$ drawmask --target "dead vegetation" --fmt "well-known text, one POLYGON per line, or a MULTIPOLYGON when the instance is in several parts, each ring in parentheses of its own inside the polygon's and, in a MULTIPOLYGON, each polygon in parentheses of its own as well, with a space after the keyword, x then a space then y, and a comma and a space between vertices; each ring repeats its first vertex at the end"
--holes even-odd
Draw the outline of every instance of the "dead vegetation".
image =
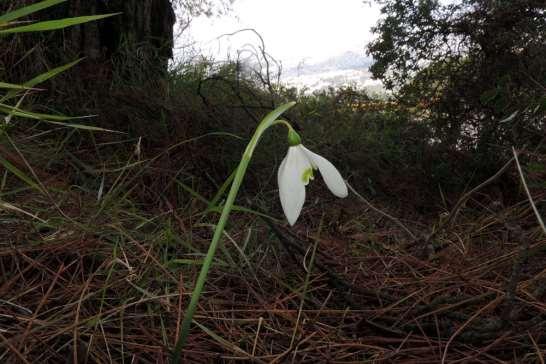
MULTIPOLYGON (((376 363, 543 363, 546 350, 546 289, 545 278, 546 238, 524 193, 518 194, 517 202, 506 207, 478 189, 435 219, 399 209, 390 211, 356 195, 341 202, 321 198, 306 209, 303 222, 293 230, 274 219, 257 215, 259 208, 250 206, 256 213, 238 213, 233 216, 200 305, 190 340, 183 353, 185 362, 238 362, 283 363, 289 362, 376 363)), ((169 206, 168 201, 155 200, 153 211, 130 198, 130 183, 152 164, 139 168, 129 168, 109 178, 99 202, 95 191, 84 191, 71 184, 25 186, 15 174, 3 172, 3 201, 0 217, 0 359, 7 363, 167 363, 203 254, 209 242, 216 215, 206 212, 206 199, 195 192, 182 207, 169 206)), ((513 160, 496 178, 509 178, 506 173, 518 176, 513 160)), ((46 174, 27 167, 23 172, 30 180, 46 174)), ((533 199, 540 204, 546 194, 534 188, 533 199)))

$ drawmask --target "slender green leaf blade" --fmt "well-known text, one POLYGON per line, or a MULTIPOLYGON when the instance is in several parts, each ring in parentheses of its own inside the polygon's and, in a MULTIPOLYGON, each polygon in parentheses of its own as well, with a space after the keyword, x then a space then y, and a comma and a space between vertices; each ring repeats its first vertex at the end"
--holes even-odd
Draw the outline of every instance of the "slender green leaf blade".
POLYGON ((5 104, 0 103, 0 112, 2 112, 16 116, 29 119, 44 120, 66 121, 71 120, 78 118, 79 117, 73 117, 57 115, 45 114, 40 113, 36 113, 20 109, 16 107, 5 104))
POLYGON ((73 117, 67 116, 36 113, 24 110, 8 105, 4 104, 0 104, 0 111, 11 115, 29 119, 40 120, 49 123, 66 127, 91 131, 96 131, 116 133, 124 133, 122 132, 98 127, 89 125, 62 122, 68 120, 89 118, 90 116, 73 117))
POLYGON ((120 14, 121 13, 115 13, 111 14, 97 15, 89 16, 85 16, 70 18, 40 22, 28 25, 21 26, 7 29, 3 30, 0 30, 0 35, 3 34, 26 33, 27 32, 39 32, 63 29, 72 26, 84 23, 98 20, 120 14))
POLYGON ((29 87, 33 87, 38 84, 42 83, 71 68, 83 60, 83 57, 77 60, 61 66, 57 67, 39 75, 28 81, 24 83, 24 86, 29 87))
POLYGON ((47 222, 36 215, 35 215, 16 206, 6 202, 2 202, 0 199, 0 209, 2 209, 15 212, 17 213, 21 213, 37 220, 44 224, 47 224, 47 222))
POLYGON ((58 4, 68 0, 46 0, 38 3, 27 6, 0 16, 0 23, 6 23, 44 9, 58 4))
POLYGON ((81 124, 69 123, 65 123, 56 121, 48 120, 44 120, 44 121, 52 124, 59 125, 72 128, 85 130, 92 131, 97 131, 115 133, 119 133, 123 134, 123 132, 93 126, 81 124))
POLYGON ((32 178, 28 176, 11 163, 0 156, 0 165, 3 165, 6 169, 12 173, 31 187, 37 189, 38 191, 42 191, 42 190, 36 182, 32 180, 32 178))
POLYGON ((26 90, 32 88, 27 86, 14 84, 2 82, 0 82, 0 89, 20 90, 26 90))
MULTIPOLYGON (((23 89, 33 88, 33 87, 50 79, 67 70, 71 68, 83 60, 83 57, 77 60, 50 70, 39 75, 26 82, 22 85, 23 89)), ((0 99, 0 102, 3 102, 12 98, 17 95, 17 90, 14 89, 8 92, 5 96, 0 99)))

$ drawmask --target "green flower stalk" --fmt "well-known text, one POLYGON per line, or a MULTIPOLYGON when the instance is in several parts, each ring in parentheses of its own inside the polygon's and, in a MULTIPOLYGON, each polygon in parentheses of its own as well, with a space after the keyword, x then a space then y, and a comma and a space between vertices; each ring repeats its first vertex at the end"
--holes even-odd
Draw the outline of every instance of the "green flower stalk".
MULTIPOLYGON (((208 273, 211 267, 216 250, 218 246, 236 197, 242 182, 253 153, 261 137, 268 128, 278 123, 288 124, 286 122, 277 120, 280 115, 295 105, 295 101, 282 105, 268 114, 258 126, 252 138, 247 146, 237 169, 229 192, 226 200, 218 223, 215 229, 214 234, 200 272, 185 315, 182 324, 180 334, 174 349, 172 356, 172 362, 176 364, 180 363, 182 350, 187 340, 194 314, 196 310, 198 302, 205 284, 208 273)), ((289 130, 293 129, 289 126, 289 130)))
POLYGON ((261 137, 268 128, 274 125, 281 124, 287 127, 289 149, 278 170, 279 193, 282 207, 290 225, 294 224, 301 212, 305 199, 305 187, 314 177, 314 170, 318 169, 328 188, 338 197, 346 197, 348 193, 347 186, 341 175, 331 162, 305 148, 302 144, 301 138, 288 122, 278 119, 283 113, 295 105, 295 101, 282 105, 268 114, 258 126, 252 138, 246 147, 234 177, 218 223, 215 229, 214 234, 205 258, 181 326, 181 330, 172 355, 172 363, 180 364, 182 350, 187 340, 196 308, 214 258, 215 253, 218 246, 234 202, 255 149, 261 137))

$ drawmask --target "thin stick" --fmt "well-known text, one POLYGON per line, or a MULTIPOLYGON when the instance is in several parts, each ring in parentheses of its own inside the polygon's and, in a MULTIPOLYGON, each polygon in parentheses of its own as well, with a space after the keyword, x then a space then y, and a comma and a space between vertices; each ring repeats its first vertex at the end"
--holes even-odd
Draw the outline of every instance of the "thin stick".
POLYGON ((30 362, 26 360, 22 353, 18 351, 16 347, 12 346, 14 345, 10 343, 9 340, 0 333, 0 338, 2 341, 14 354, 15 355, 25 364, 30 364, 30 362))
POLYGON ((263 317, 260 316, 259 318, 258 325, 255 338, 253 345, 252 353, 252 357, 256 356, 255 355, 257 344, 258 339, 262 324, 264 320, 263 317))
POLYGON ((465 202, 469 199, 471 195, 484 187, 488 185, 498 178, 509 168, 511 164, 514 160, 512 157, 504 166, 491 177, 462 196, 454 207, 449 214, 449 217, 442 223, 440 223, 438 227, 425 238, 425 244, 428 244, 443 228, 448 226, 454 221, 457 216, 460 209, 465 202))
POLYGON ((447 356, 449 347, 452 342, 453 342, 454 338, 460 334, 470 323, 482 313, 489 308, 495 304, 497 304, 499 300, 499 298, 495 298, 490 302, 486 305, 480 309, 473 315, 462 324, 449 339, 445 346, 444 351, 442 357, 441 364, 445 364, 447 356))
POLYGON ((544 234, 546 234, 546 228, 541 216, 535 204, 527 185, 521 166, 519 162, 517 153, 514 147, 512 147, 512 149, 519 174, 524 188, 530 203, 544 234))
POLYGON ((350 191, 356 195, 358 197, 369 207, 376 212, 386 217, 395 223, 403 229, 413 240, 417 239, 415 235, 403 224, 396 218, 381 210, 377 208, 373 205, 365 198, 361 195, 346 181, 345 181, 350 191))

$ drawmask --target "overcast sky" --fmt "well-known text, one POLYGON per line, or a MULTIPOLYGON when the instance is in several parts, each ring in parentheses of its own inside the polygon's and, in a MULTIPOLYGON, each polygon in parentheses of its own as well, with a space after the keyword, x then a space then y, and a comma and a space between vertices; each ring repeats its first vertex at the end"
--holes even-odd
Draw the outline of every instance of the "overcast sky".
POLYGON ((350 50, 364 55, 364 47, 371 38, 370 29, 377 21, 379 14, 379 8, 362 0, 235 0, 232 14, 219 18, 211 18, 201 17, 194 19, 189 29, 179 43, 188 43, 190 38, 195 42, 195 46, 206 54, 215 56, 215 58, 225 58, 228 52, 233 53, 247 43, 259 44, 256 36, 249 32, 241 33, 234 36, 217 38, 223 34, 232 33, 244 28, 253 28, 260 33, 266 43, 266 51, 286 66, 291 66, 303 60, 311 63, 329 58, 350 50))

